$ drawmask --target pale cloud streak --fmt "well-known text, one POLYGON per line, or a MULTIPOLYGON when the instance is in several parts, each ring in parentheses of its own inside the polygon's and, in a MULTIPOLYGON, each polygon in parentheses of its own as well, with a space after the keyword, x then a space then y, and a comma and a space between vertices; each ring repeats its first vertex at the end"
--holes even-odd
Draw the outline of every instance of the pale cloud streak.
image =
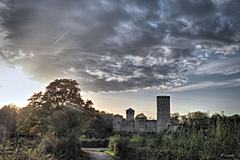
POLYGON ((206 64, 204 64, 197 69, 197 70, 193 72, 193 74, 200 75, 213 75, 215 74, 224 75, 226 76, 235 74, 240 73, 240 58, 232 58, 230 59, 225 59, 219 60, 206 64))
POLYGON ((238 87, 240 87, 240 79, 231 79, 233 80, 228 80, 219 82, 211 81, 206 81, 193 84, 191 84, 179 87, 172 89, 171 89, 167 92, 182 92, 198 90, 202 89, 206 89, 221 88, 238 87))

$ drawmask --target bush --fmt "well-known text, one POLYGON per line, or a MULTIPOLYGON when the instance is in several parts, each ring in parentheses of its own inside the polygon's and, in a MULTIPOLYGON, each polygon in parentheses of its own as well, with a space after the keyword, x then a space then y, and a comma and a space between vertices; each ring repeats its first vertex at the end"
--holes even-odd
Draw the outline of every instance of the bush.
POLYGON ((133 146, 137 147, 138 146, 143 146, 144 142, 144 140, 142 136, 138 135, 133 135, 130 140, 130 144, 133 146))
POLYGON ((131 137, 128 135, 116 136, 112 137, 109 144, 109 148, 118 156, 122 159, 127 160, 169 160, 173 159, 180 160, 202 160, 225 159, 240 159, 240 136, 240 117, 236 116, 228 118, 228 117, 223 116, 219 118, 208 119, 208 126, 205 126, 197 127, 193 125, 199 126, 199 123, 195 123, 193 118, 190 125, 186 124, 187 125, 180 126, 178 130, 174 132, 170 130, 160 134, 154 136, 146 135, 134 135, 131 137))
POLYGON ((114 152, 115 153, 117 153, 117 145, 119 144, 121 139, 120 135, 115 135, 111 137, 110 136, 109 145, 108 146, 110 150, 114 152))
POLYGON ((63 160, 70 159, 72 160, 79 159, 81 156, 83 160, 81 149, 80 140, 79 138, 81 134, 87 127, 89 123, 89 118, 88 114, 78 108, 72 107, 68 107, 68 108, 58 111, 54 112, 52 116, 49 119, 49 130, 43 139, 41 144, 40 147, 44 153, 49 153, 53 155, 56 159, 63 160))

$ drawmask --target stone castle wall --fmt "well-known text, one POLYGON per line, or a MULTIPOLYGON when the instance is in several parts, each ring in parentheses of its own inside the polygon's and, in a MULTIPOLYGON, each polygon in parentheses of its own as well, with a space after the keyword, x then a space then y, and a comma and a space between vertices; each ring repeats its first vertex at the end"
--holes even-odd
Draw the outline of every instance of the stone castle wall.
POLYGON ((113 130, 116 132, 125 132, 129 133, 133 132, 138 133, 156 133, 157 131, 157 121, 155 120, 148 120, 136 119, 131 121, 127 121, 127 120, 123 118, 115 117, 114 119, 113 126, 113 130))
POLYGON ((129 108, 126 112, 126 119, 119 115, 114 116, 113 123, 113 130, 116 132, 125 132, 130 133, 128 132, 145 133, 155 133, 163 131, 170 121, 170 96, 157 96, 157 121, 155 120, 149 120, 142 118, 134 118, 134 114, 135 112, 133 109, 129 108))

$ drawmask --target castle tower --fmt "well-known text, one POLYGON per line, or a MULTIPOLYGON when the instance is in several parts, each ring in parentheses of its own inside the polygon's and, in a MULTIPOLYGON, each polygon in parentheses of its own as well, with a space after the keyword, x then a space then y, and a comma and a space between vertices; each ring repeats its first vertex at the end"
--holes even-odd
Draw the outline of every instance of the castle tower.
POLYGON ((135 119, 134 118, 135 110, 134 110, 131 108, 130 108, 126 110, 126 119, 127 121, 131 121, 135 119))
POLYGON ((157 131, 158 133, 164 130, 167 125, 170 121, 170 96, 157 96, 157 131))

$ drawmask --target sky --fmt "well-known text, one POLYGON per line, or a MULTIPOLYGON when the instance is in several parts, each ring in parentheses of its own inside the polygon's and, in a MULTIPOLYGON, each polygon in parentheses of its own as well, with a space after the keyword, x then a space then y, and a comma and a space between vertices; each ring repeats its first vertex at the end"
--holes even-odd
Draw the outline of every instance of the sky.
POLYGON ((228 115, 240 113, 239 99, 240 87, 240 1, 232 0, 141 0, 40 0, 0 0, 0 105, 12 103, 22 106, 27 104, 27 100, 34 92, 43 91, 48 83, 57 78, 69 78, 76 79, 79 83, 84 99, 92 99, 96 108, 102 110, 114 113, 125 114, 125 109, 132 106, 137 113, 144 112, 149 118, 156 118, 156 95, 171 95, 171 112, 178 112, 182 114, 198 110, 212 113, 224 111, 228 115))

